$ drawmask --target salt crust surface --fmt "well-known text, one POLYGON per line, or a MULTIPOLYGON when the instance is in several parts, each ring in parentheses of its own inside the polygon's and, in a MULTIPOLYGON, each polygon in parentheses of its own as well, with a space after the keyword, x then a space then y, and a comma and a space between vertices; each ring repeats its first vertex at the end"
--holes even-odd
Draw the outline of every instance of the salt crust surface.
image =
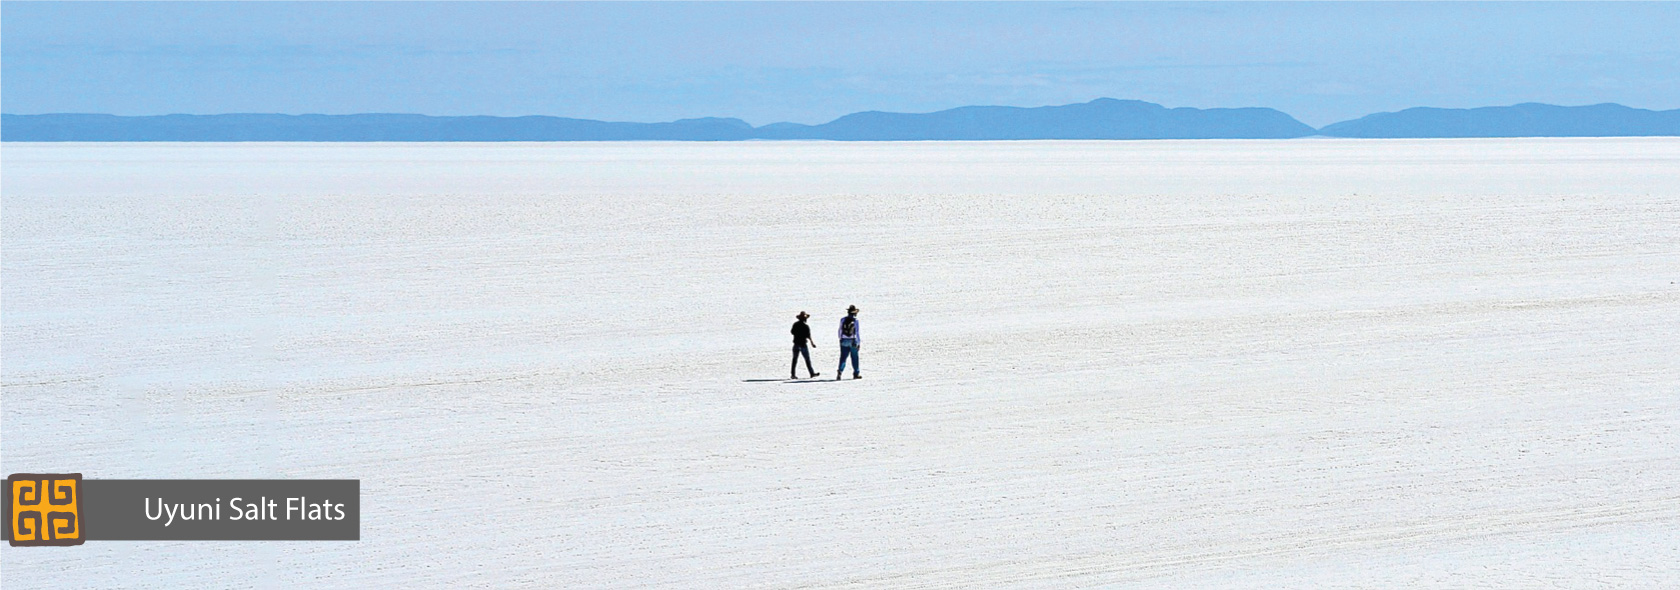
POLYGON ((1680 581, 1680 139, 1304 141, 496 144, 7 144, 3 145, 3 471, 79 471, 91 478, 356 478, 362 480, 362 541, 351 543, 92 543, 72 549, 4 549, 5 587, 1071 588, 1661 588, 1680 581), (834 374, 833 326, 848 303, 864 308, 864 381, 782 383, 789 350, 786 328, 800 309, 814 314, 819 372, 834 374))

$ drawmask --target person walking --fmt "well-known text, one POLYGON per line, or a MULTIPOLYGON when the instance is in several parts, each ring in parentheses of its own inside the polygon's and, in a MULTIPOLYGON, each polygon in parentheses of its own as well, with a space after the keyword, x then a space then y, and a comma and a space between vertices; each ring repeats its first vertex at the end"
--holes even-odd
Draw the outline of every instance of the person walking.
POLYGON ((807 343, 812 347, 816 346, 813 339, 812 341, 810 328, 806 321, 810 316, 805 312, 801 311, 796 317, 797 321, 793 325, 791 331, 793 338, 793 358, 790 370, 790 379, 797 379, 796 371, 802 354, 811 378, 818 377, 820 373, 814 372, 807 343))
POLYGON ((848 356, 852 361, 854 379, 861 379, 861 366, 858 355, 861 342, 861 330, 857 315, 859 310, 854 304, 847 308, 848 315, 841 320, 839 328, 840 354, 839 366, 837 370, 836 380, 842 379, 848 356))

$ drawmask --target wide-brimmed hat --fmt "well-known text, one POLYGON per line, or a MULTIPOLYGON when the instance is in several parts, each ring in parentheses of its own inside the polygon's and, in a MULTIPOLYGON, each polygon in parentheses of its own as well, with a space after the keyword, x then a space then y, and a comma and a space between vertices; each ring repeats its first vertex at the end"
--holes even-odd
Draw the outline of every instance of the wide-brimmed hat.
POLYGON ((859 311, 859 310, 855 305, 851 305, 846 309, 850 313, 855 313, 859 311))
POLYGON ((806 319, 810 317, 808 313, 801 311, 796 317, 799 319, 806 319))

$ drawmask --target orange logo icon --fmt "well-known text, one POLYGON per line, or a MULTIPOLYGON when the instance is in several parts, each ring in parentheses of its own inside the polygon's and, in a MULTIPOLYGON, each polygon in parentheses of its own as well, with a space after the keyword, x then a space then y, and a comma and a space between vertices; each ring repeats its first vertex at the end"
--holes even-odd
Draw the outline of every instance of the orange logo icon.
POLYGON ((79 511, 82 475, 77 474, 13 474, 6 479, 5 513, 8 519, 6 532, 12 546, 68 546, 82 544, 85 540, 79 511))

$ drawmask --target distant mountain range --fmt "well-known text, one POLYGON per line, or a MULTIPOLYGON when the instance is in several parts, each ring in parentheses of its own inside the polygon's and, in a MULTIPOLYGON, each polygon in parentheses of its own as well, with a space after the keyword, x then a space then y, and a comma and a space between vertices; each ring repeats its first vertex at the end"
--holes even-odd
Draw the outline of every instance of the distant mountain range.
POLYGON ((1327 126, 1319 130, 1317 134, 1337 137, 1380 138, 1544 137, 1639 136, 1680 136, 1680 110, 1656 111, 1632 108, 1612 103, 1575 107, 1567 107, 1535 103, 1526 103, 1512 106, 1463 109, 1416 108, 1390 113, 1380 113, 1327 126))
POLYGON ((519 141, 733 140, 752 139, 753 127, 740 119, 689 119, 666 123, 625 123, 541 116, 509 117, 472 116, 446 117, 400 114, 310 115, 250 114, 140 116, 134 117, 92 114, 0 115, 0 141, 99 141, 122 142, 145 141, 200 142, 272 141, 312 142, 519 141))
POLYGON ((770 139, 810 139, 888 141, 921 140, 1110 139, 1292 138, 1313 135, 1314 129, 1279 111, 1266 108, 1217 109, 1167 108, 1157 104, 1104 98, 1081 104, 1033 108, 974 106, 923 114, 864 112, 847 115, 828 123, 812 126, 780 122, 754 129, 756 137, 770 139))
POLYGON ((11 142, 107 141, 112 142, 161 141, 199 142, 248 141, 360 142, 379 141, 619 141, 634 140, 729 141, 753 139, 811 139, 849 141, 1083 139, 1281 139, 1316 135, 1363 138, 1652 136, 1680 136, 1680 110, 1652 111, 1614 104, 1568 107, 1530 103, 1512 106, 1465 109, 1417 108, 1368 116, 1315 129, 1282 112, 1267 108, 1205 109, 1164 107, 1153 103, 1102 98, 1087 103, 1031 108, 976 105, 923 114, 875 112, 854 113, 820 125, 777 123, 756 127, 734 118, 701 118, 662 123, 626 123, 542 116, 510 117, 441 117, 401 114, 313 115, 256 114, 125 116, 93 114, 0 115, 0 140, 11 142))

